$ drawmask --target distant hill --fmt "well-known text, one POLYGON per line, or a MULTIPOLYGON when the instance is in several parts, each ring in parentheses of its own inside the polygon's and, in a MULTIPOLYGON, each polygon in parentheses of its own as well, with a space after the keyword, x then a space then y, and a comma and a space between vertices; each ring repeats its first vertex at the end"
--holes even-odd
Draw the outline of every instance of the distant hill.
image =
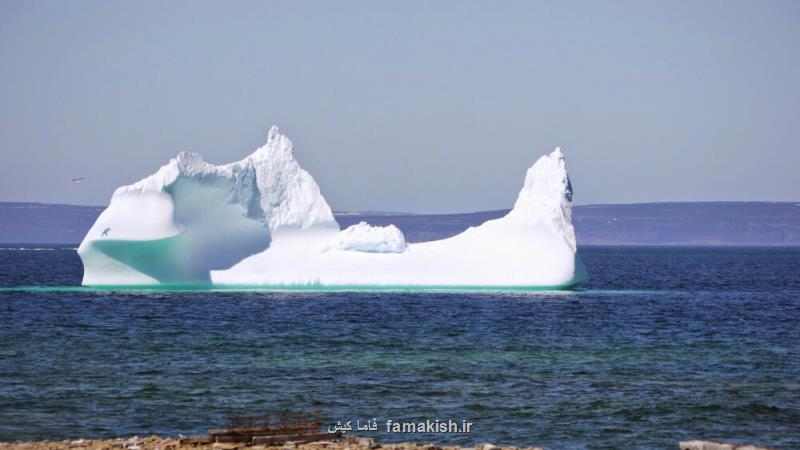
MULTIPOLYGON (((681 202, 675 203, 657 203, 575 206, 572 212, 579 245, 646 245, 669 246, 800 246, 800 203, 774 202, 681 202)), ((55 204, 0 202, 0 243, 57 244, 78 244, 104 207, 93 207, 55 204)), ((396 224, 405 234, 408 241, 417 242, 445 238, 456 234, 467 228, 504 215, 508 210, 469 213, 432 215, 400 213, 335 213, 342 228, 363 220, 375 225, 396 224)))
POLYGON ((716 246, 800 246, 800 203, 750 202, 700 202, 696 203, 664 203, 617 205, 595 205, 578 207, 573 219, 578 235, 578 242, 595 245, 691 245, 716 246))
POLYGON ((85 234, 105 207, 94 207, 58 204, 0 202, 0 243, 60 244, 75 244, 80 242, 85 234))

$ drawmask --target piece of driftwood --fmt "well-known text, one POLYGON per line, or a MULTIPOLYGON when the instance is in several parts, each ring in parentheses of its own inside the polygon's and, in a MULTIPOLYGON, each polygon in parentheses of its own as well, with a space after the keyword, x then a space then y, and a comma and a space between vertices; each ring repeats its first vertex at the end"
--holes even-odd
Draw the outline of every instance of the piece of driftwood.
POLYGON ((228 428, 209 429, 209 437, 212 443, 239 444, 251 445, 256 442, 265 443, 278 443, 290 441, 303 442, 311 442, 326 439, 334 439, 339 437, 342 433, 319 433, 320 425, 319 411, 312 415, 301 413, 293 414, 286 411, 280 413, 274 418, 267 415, 263 416, 230 416, 228 428))
POLYGON ((221 429, 209 429, 209 433, 212 437, 219 436, 246 435, 256 435, 263 436, 272 435, 313 434, 321 426, 317 423, 310 423, 306 424, 291 424, 266 427, 225 428, 221 429))
POLYGON ((252 435, 248 434, 225 434, 223 435, 216 435, 212 436, 213 442, 218 443, 248 443, 251 441, 252 435))
POLYGON ((212 443, 212 438, 209 436, 190 436, 192 437, 181 438, 179 441, 181 445, 208 445, 212 443))
POLYGON ((306 434, 282 435, 253 435, 251 443, 255 445, 276 444, 280 444, 288 442, 305 443, 327 440, 336 440, 342 436, 341 430, 333 433, 329 432, 306 434))
POLYGON ((210 429, 208 440, 212 443, 241 443, 255 445, 268 444, 272 443, 276 444, 291 441, 300 443, 304 443, 325 440, 332 440, 337 439, 342 435, 342 431, 317 433, 309 432, 309 428, 301 426, 296 428, 290 427, 279 429, 283 433, 276 433, 276 428, 251 428, 229 429, 210 429))

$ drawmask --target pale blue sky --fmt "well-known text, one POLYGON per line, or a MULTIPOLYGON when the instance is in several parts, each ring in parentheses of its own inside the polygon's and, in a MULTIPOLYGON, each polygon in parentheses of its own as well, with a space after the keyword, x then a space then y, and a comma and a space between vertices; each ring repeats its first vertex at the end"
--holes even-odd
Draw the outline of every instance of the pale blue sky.
POLYGON ((196 151, 215 164, 240 159, 264 142, 269 125, 276 123, 294 140, 296 157, 315 176, 333 209, 444 212, 510 208, 530 163, 559 144, 565 149, 578 203, 721 200, 800 200, 800 111, 800 1, 640 1, 526 2, 408 1, 384 2, 0 1, 0 200, 106 204, 114 188, 149 174, 181 150, 196 151), (87 177, 85 184, 70 183, 77 176, 87 177))

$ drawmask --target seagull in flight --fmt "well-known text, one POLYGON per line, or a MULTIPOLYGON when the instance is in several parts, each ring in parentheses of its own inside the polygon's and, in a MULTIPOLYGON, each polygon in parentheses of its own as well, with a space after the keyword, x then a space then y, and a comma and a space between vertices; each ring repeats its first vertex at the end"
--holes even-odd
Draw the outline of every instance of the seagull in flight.
POLYGON ((74 183, 80 183, 82 182, 87 178, 83 177, 75 177, 74 179, 73 177, 71 181, 74 183))

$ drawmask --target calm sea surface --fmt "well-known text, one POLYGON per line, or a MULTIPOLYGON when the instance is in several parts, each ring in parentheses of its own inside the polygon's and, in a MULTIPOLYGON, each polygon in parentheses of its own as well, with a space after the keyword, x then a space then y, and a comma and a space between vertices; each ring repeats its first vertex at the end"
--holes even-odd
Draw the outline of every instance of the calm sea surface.
POLYGON ((281 410, 320 411, 326 424, 377 418, 380 440, 471 444, 485 442, 565 448, 677 448, 677 441, 694 438, 753 442, 784 448, 800 448, 800 250, 730 249, 582 248, 581 253, 591 280, 578 291, 561 293, 109 292, 61 289, 6 289, 15 286, 73 286, 79 284, 83 267, 73 249, 19 250, 12 245, 0 255, 0 327, 0 439, 50 439, 157 434, 204 434, 208 428, 225 425, 229 416, 273 413, 281 410), (386 434, 385 420, 471 420, 474 424, 471 434, 386 434))

